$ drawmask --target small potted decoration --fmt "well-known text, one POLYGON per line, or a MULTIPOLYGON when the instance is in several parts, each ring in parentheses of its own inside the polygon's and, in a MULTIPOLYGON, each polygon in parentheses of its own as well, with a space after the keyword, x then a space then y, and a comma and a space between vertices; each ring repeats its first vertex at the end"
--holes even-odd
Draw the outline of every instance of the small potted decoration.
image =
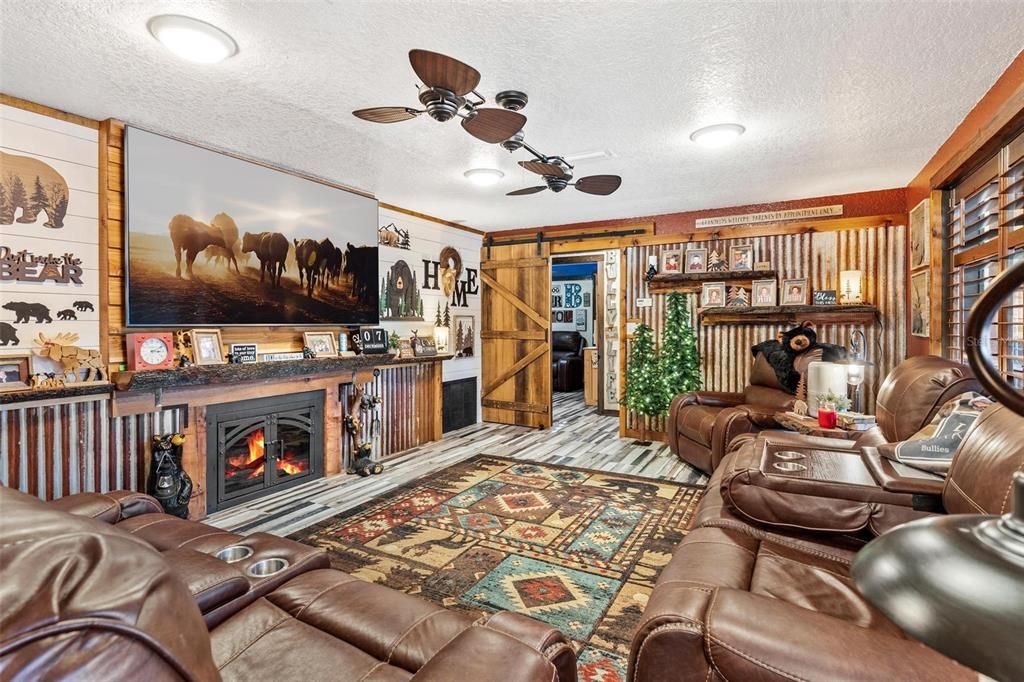
POLYGON ((388 346, 389 352, 393 355, 397 355, 399 351, 401 338, 396 331, 392 331, 388 338, 388 346))

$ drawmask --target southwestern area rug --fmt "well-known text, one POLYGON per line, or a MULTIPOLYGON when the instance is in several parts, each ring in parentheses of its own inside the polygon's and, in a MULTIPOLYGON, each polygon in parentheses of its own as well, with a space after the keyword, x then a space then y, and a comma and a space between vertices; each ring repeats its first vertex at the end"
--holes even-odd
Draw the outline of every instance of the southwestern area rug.
POLYGON ((415 594, 448 607, 478 613, 509 609, 556 626, 574 641, 578 656, 580 681, 593 682, 624 680, 631 639, 658 575, 689 528, 702 488, 617 474, 480 455, 400 488, 387 496, 292 534, 291 538, 330 550, 333 566, 363 579, 415 594))

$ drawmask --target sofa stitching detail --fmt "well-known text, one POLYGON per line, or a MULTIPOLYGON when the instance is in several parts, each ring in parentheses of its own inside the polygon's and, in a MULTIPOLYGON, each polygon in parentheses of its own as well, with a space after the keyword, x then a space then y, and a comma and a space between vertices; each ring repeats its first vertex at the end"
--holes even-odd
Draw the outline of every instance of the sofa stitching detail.
POLYGON ((714 659, 711 647, 711 642, 713 638, 711 633, 712 623, 712 615, 714 606, 718 595, 717 589, 711 598, 705 618, 706 622, 706 628, 704 634, 704 644, 706 655, 713 668, 722 678, 728 682, 728 678, 718 666, 714 659))
POLYGON ((649 641, 657 634, 669 630, 684 630, 688 632, 695 632, 692 626, 696 626, 696 632, 703 635, 704 628, 701 624, 689 619, 683 618, 683 622, 666 623, 656 627, 649 632, 641 644, 636 657, 636 672, 633 679, 641 679, 640 670, 644 649, 649 641))
POLYGON ((852 583, 852 579, 837 572, 821 567, 808 565, 783 556, 773 552, 768 549, 762 549, 762 558, 774 559, 783 562, 794 563, 814 571, 819 571, 827 573, 839 578, 846 583, 852 583))
POLYGON ((953 478, 947 478, 947 485, 953 488, 963 499, 979 513, 984 514, 987 512, 979 505, 964 491, 960 487, 953 478))
POLYGON ((762 661, 755 657, 727 644, 715 637, 709 631, 708 638, 713 640, 717 644, 728 650, 760 667, 764 668, 795 682, 811 682, 807 679, 788 672, 762 661))
MULTIPOLYGON (((999 513, 1003 514, 1008 511, 1007 506, 1014 483, 1014 476, 1011 476, 1001 504, 999 513)), ((1022 462, 1022 466, 1018 467, 1017 472, 1024 471, 1024 462, 1022 462)))
POLYGON ((310 599, 297 611, 292 616, 297 620, 299 620, 301 615, 318 600, 327 593, 340 587, 351 583, 347 581, 348 582, 336 583, 322 590, 316 594, 310 599))
POLYGON ((386 664, 382 661, 378 661, 376 664, 366 671, 362 677, 360 677, 358 682, 363 682, 369 678, 375 671, 386 664))
POLYGON ((233 656, 222 664, 218 665, 218 670, 223 670, 255 644, 261 639, 275 630, 290 620, 285 612, 275 606, 274 608, 281 612, 280 620, 271 627, 264 631, 234 654, 233 656))
POLYGON ((429 619, 438 615, 448 613, 446 609, 439 609, 426 614, 418 619, 399 635, 396 638, 389 647, 385 662, 390 663, 392 657, 395 651, 405 637, 429 619))

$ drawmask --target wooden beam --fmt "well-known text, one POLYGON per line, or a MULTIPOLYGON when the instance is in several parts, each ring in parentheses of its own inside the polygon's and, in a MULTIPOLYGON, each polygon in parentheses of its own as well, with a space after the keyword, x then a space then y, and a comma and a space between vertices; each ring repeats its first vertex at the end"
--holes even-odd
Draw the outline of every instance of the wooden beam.
POLYGON ((528 258, 523 258, 499 260, 482 260, 480 266, 481 270, 511 269, 515 268, 534 267, 539 267, 548 266, 549 260, 544 257, 530 257, 528 258))
POLYGON ((542 316, 521 300, 510 290, 485 272, 481 271, 480 276, 483 282, 493 289, 497 293, 541 327, 543 329, 549 329, 551 323, 546 316, 542 316))
POLYGON ((482 397, 488 396, 495 390, 522 370, 548 352, 548 345, 542 344, 532 350, 494 379, 489 385, 484 387, 482 397))
POLYGON ((482 399, 482 406, 495 409, 511 410, 529 412, 540 414, 547 414, 549 411, 549 406, 544 404, 539 404, 509 401, 502 401, 487 399, 482 399))
MULTIPOLYGON (((502 239, 510 239, 535 235, 539 232, 552 239, 557 238, 561 241, 571 240, 575 235, 598 235, 602 233, 615 232, 627 230, 643 230, 645 234, 655 234, 655 223, 651 221, 640 221, 635 223, 599 223, 586 226, 559 226, 524 228, 488 232, 484 235, 494 239, 494 246, 500 246, 502 239)), ((600 235, 594 239, 601 239, 600 235)))
POLYGON ((100 121, 69 113, 40 104, 1 93, 0 94, 0 103, 5 105, 72 123, 95 129, 99 129, 100 121))
POLYGON ((452 228, 479 235, 485 235, 484 231, 465 225, 445 220, 437 217, 403 208, 395 205, 383 202, 379 202, 380 207, 447 226, 452 228))
POLYGON ((488 339, 521 340, 531 340, 542 341, 547 339, 547 331, 543 330, 487 330, 481 332, 481 339, 488 339))

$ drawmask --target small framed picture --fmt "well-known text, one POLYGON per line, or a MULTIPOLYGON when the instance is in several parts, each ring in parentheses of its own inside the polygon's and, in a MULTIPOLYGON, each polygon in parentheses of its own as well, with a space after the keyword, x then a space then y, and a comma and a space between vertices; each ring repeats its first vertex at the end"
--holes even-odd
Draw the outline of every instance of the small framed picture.
POLYGON ((317 357, 337 356, 337 349, 335 343, 335 337, 333 332, 303 332, 304 345, 309 348, 315 353, 317 357))
POLYGON ((216 329, 192 329, 189 333, 191 340, 192 351, 194 364, 199 365, 225 364, 225 359, 220 330, 216 329))
POLYGON ((799 279, 784 279, 782 285, 782 305, 806 305, 807 301, 807 278, 801 278, 799 279))
POLYGON ((30 369, 31 361, 29 354, 0 357, 0 393, 4 393, 27 390, 31 387, 30 369))
POLYGON ((753 288, 752 307, 772 307, 777 305, 777 291, 776 280, 772 279, 754 280, 752 284, 753 288))
POLYGON ((753 267, 753 247, 750 245, 734 245, 730 247, 729 269, 732 271, 750 271, 753 267))
POLYGON ((688 249, 685 253, 685 273, 702 273, 707 271, 707 255, 708 253, 706 248, 699 248, 695 249, 688 249))
POLYGON ((712 283, 704 283, 702 287, 701 307, 720 307, 725 306, 726 296, 726 286, 724 282, 714 282, 712 283))
POLYGON ((679 250, 662 252, 661 257, 661 265, 660 274, 677 274, 682 272, 682 256, 679 250))

